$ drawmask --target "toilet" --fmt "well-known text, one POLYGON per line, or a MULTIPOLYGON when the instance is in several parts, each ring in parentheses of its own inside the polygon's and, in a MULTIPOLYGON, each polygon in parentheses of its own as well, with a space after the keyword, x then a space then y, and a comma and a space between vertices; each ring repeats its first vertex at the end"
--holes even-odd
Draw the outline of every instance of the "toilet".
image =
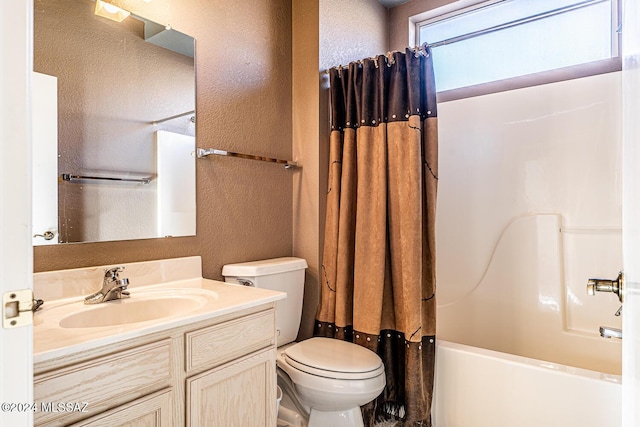
POLYGON ((377 354, 359 345, 335 339, 316 337, 295 343, 301 319, 306 261, 300 258, 286 257, 273 259, 225 265, 222 272, 226 282, 286 292, 287 298, 277 302, 276 313, 277 343, 278 347, 276 360, 278 385, 284 392, 278 413, 278 425, 297 427, 307 425, 311 427, 362 427, 363 423, 360 407, 374 399, 381 393, 385 385, 384 365, 377 354))

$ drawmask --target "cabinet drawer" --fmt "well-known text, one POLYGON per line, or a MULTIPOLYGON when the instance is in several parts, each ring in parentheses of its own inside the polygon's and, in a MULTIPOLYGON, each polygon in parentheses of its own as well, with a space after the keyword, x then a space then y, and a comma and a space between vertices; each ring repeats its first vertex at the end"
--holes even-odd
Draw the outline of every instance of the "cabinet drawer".
POLYGON ((36 376, 34 380, 34 393, 36 402, 40 405, 44 402, 87 402, 87 413, 39 412, 35 414, 36 426, 62 417, 75 420, 93 415, 137 397, 170 385, 171 381, 171 340, 164 340, 116 353, 36 376))
POLYGON ((105 412, 99 415, 72 425, 71 427, 130 427, 134 426, 155 427, 168 427, 172 426, 172 420, 173 394, 171 390, 166 390, 147 396, 105 412))
POLYGON ((186 369, 188 373, 201 368, 210 368, 250 353, 275 344, 275 311, 271 309, 262 312, 190 332, 185 334, 186 352, 186 369))

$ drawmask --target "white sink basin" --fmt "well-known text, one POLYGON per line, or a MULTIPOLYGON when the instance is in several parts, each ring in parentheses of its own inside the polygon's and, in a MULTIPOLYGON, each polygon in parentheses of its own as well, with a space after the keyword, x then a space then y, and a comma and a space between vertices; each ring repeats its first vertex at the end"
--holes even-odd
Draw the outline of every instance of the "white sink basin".
POLYGON ((147 292, 136 294, 132 292, 130 298, 105 302, 93 305, 85 305, 80 302, 75 303, 75 309, 71 310, 66 306, 69 313, 60 319, 59 326, 63 328, 89 328, 124 325, 177 316, 183 316, 201 308, 211 301, 218 298, 214 292, 206 291, 194 291, 188 292, 182 290, 167 290, 156 292, 147 292))

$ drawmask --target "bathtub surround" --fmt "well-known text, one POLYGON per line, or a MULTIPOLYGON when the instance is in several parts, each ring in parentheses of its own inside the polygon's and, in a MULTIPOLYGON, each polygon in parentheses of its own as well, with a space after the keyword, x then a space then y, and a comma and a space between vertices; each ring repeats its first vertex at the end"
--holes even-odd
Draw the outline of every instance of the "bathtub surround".
POLYGON ((330 165, 321 285, 321 301, 317 317, 316 334, 355 342, 377 352, 384 361, 387 372, 387 386, 378 400, 364 407, 365 425, 372 425, 375 418, 398 418, 408 424, 430 426, 430 421, 435 345, 435 212, 437 181, 437 117, 433 69, 430 52, 407 49, 405 53, 398 52, 350 63, 348 68, 336 67, 329 70, 332 106, 330 145, 330 165), (384 92, 389 98, 379 97, 384 92))
MULTIPOLYGON (((568 246, 572 237, 558 214, 529 214, 510 222, 498 240, 484 275, 477 285, 452 301, 453 289, 444 289, 449 282, 441 281, 438 311, 438 337, 445 340, 563 365, 611 374, 620 374, 621 345, 619 340, 607 340, 599 336, 599 325, 617 324, 620 320, 613 315, 617 306, 610 307, 604 299, 601 305, 611 309, 602 313, 597 309, 576 305, 580 301, 589 301, 582 282, 582 294, 573 293, 573 301, 564 302, 567 283, 562 278, 579 264, 581 252, 568 246), (576 315, 582 312, 591 313, 591 319, 581 319, 576 315)), ((579 242, 596 253, 597 249, 592 248, 594 237, 584 231, 579 242)), ((598 260, 591 260, 593 267, 598 266, 598 260)), ((604 234, 596 240, 612 237, 604 234)), ((441 271, 446 271, 447 265, 443 263, 441 271)))
POLYGON ((613 277, 622 267, 621 240, 621 87, 620 72, 599 75, 449 102, 439 104, 440 180, 437 218, 438 264, 438 335, 441 339, 602 372, 620 374, 621 342, 600 338, 599 325, 621 328, 620 318, 613 315, 621 305, 614 293, 591 297, 585 292, 589 277, 613 277))

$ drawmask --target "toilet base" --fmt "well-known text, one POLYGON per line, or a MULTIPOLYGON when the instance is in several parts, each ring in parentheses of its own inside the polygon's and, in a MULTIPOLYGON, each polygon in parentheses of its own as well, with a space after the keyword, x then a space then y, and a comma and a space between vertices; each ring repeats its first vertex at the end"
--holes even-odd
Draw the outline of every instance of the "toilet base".
POLYGON ((308 423, 306 419, 301 416, 295 409, 291 409, 284 406, 281 406, 278 413, 277 423, 277 427, 308 427, 308 423))
POLYGON ((360 408, 356 407, 348 410, 338 411, 333 412, 329 411, 319 411, 311 408, 308 427, 325 427, 329 426, 336 427, 364 427, 363 419, 360 408))

